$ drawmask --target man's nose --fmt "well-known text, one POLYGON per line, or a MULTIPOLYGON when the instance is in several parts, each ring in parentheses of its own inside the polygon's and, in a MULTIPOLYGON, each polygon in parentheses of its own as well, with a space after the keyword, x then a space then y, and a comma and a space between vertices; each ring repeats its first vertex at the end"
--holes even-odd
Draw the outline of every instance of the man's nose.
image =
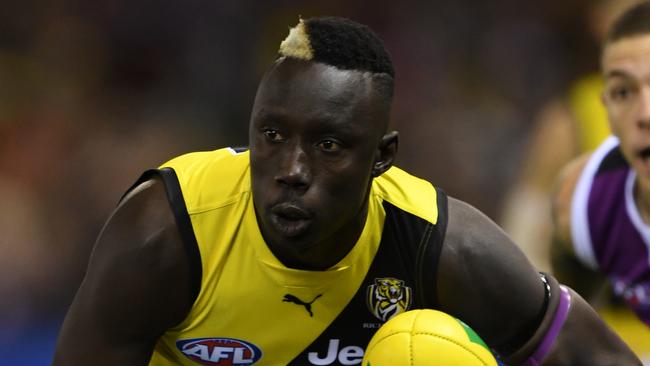
POLYGON ((309 164, 309 159, 303 148, 296 144, 296 146, 291 147, 281 159, 281 162, 277 173, 275 177, 276 182, 291 188, 301 190, 305 190, 309 188, 311 181, 311 170, 309 164))
POLYGON ((641 95, 639 109, 637 119, 638 127, 646 130, 650 130, 650 87, 647 87, 642 90, 641 95))

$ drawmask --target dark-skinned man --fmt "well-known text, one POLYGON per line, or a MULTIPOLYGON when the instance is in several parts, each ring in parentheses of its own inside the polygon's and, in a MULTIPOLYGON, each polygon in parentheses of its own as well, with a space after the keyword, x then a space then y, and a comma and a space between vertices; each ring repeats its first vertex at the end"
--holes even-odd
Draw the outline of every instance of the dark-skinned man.
POLYGON ((612 333, 581 298, 548 275, 539 274, 504 233, 481 212, 392 165, 398 149, 398 133, 388 129, 394 74, 392 63, 381 41, 365 26, 342 18, 314 18, 300 21, 280 46, 280 54, 260 83, 251 114, 248 150, 228 148, 184 155, 144 174, 118 205, 97 240, 86 275, 62 327, 54 364, 60 365, 359 365, 364 348, 378 327, 393 315, 415 308, 435 308, 458 317, 474 328, 506 363, 514 365, 641 365, 625 344, 612 333))

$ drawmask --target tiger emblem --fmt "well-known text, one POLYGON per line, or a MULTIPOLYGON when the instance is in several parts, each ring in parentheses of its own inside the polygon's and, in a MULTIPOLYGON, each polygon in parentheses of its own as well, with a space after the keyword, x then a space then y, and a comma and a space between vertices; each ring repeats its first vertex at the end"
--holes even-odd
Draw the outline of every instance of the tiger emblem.
POLYGON ((392 278, 376 278, 374 284, 368 286, 367 291, 367 304, 371 313, 380 320, 385 322, 395 316, 408 310, 411 305, 412 299, 412 289, 406 286, 403 280, 392 278))

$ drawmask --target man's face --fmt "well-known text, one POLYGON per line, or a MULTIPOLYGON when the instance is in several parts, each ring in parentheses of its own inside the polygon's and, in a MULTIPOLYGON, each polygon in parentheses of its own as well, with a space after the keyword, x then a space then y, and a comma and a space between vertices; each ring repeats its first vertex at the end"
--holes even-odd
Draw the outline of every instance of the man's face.
POLYGON ((606 83, 603 99, 607 109, 612 131, 621 140, 621 149, 625 157, 642 181, 650 182, 650 35, 641 35, 622 39, 606 45, 602 58, 603 70, 606 83))
POLYGON ((272 250, 285 261, 297 266, 318 267, 322 256, 332 256, 341 241, 357 240, 352 233, 364 225, 367 198, 376 162, 380 157, 379 144, 386 127, 387 110, 373 91, 371 77, 366 73, 338 69, 323 64, 281 58, 266 75, 259 87, 252 112, 249 135, 253 197, 258 221, 263 235, 272 250))

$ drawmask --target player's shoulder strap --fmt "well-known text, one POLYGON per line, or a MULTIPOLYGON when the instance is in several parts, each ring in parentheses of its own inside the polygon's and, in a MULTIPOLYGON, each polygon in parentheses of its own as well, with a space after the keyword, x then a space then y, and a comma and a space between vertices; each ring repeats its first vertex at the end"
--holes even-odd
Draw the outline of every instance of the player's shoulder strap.
POLYGON ((438 308, 437 289, 437 283, 438 265, 447 226, 448 214, 448 208, 447 195, 443 190, 436 188, 437 193, 435 205, 437 206, 438 214, 437 222, 435 224, 429 223, 423 232, 421 238, 417 243, 417 248, 415 248, 415 271, 414 275, 418 294, 418 300, 422 307, 431 308, 438 308))
POLYGON ((411 269, 411 274, 415 287, 414 306, 422 308, 426 307, 435 308, 437 304, 437 273, 438 263, 447 226, 448 210, 446 193, 429 182, 414 176, 397 167, 393 166, 385 173, 376 179, 373 185, 373 193, 382 197, 387 220, 384 225, 384 235, 395 236, 405 261, 411 269))
POLYGON ((143 172, 133 185, 125 192, 120 201, 130 192, 135 188, 141 184, 152 179, 159 178, 164 185, 167 197, 181 237, 183 241, 183 245, 186 258, 189 263, 192 301, 198 296, 200 290, 202 274, 202 265, 197 241, 194 232, 177 175, 173 168, 166 167, 158 169, 150 169, 143 172))
POLYGON ((595 254, 593 250, 589 226, 588 211, 588 205, 591 188, 594 178, 599 172, 611 169, 616 166, 620 165, 621 159, 619 150, 616 148, 619 143, 616 137, 611 136, 602 143, 594 152, 590 157, 579 177, 573 195, 571 205, 571 237, 574 248, 574 252, 580 261, 592 269, 597 269, 598 265, 595 254))

